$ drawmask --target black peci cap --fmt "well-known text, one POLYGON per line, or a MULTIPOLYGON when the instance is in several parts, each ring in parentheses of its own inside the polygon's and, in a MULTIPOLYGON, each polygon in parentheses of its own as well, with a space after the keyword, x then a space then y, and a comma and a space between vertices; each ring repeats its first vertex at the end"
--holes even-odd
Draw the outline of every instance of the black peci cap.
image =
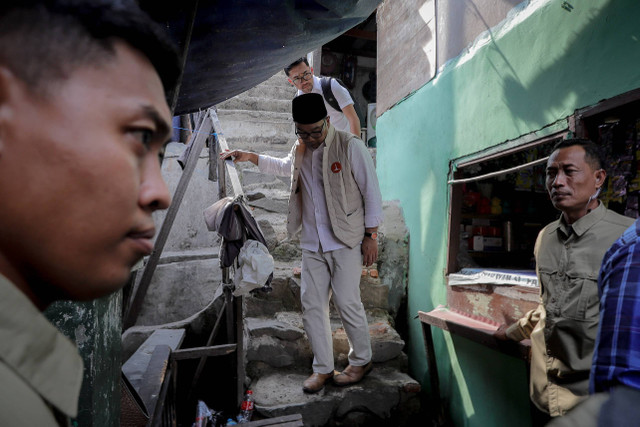
POLYGON ((292 113, 293 121, 300 124, 312 124, 321 121, 327 117, 327 112, 322 95, 315 93, 309 93, 307 94, 303 94, 293 99, 292 104, 292 113))

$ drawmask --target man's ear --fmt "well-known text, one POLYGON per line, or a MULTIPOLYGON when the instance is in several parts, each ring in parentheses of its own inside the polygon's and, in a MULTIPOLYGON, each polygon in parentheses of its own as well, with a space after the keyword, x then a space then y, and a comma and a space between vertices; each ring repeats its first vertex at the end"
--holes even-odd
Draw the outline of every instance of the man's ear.
POLYGON ((310 71, 313 75, 313 67, 310 67, 310 71))
POLYGON ((598 188, 602 187, 606 178, 606 172, 604 169, 600 169, 596 171, 595 171, 594 175, 595 173, 596 188, 598 188))

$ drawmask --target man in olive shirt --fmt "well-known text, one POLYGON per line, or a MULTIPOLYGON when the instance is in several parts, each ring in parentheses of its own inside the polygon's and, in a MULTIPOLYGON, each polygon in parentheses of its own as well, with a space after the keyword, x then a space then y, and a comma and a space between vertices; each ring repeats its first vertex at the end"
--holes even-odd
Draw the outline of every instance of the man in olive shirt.
POLYGON ((3 0, 0 5, 0 224, 0 426, 47 426, 68 425, 70 417, 76 417, 83 367, 75 345, 46 320, 41 311, 57 300, 91 300, 118 290, 128 279, 133 264, 152 251, 155 229, 151 213, 169 206, 170 196, 161 174, 159 156, 170 135, 171 114, 165 98, 165 90, 174 86, 179 74, 178 58, 161 29, 140 10, 134 0, 113 2, 82 0, 32 1, 3 0))
POLYGON ((597 198, 606 178, 596 144, 588 140, 570 139, 557 144, 547 163, 546 186, 553 205, 563 213, 559 219, 546 226, 539 234, 534 249, 541 294, 541 304, 509 327, 502 325, 495 334, 497 338, 519 341, 530 337, 532 345, 530 393, 533 403, 542 411, 552 417, 563 415, 588 395, 588 382, 599 317, 599 303, 597 283, 599 269, 605 252, 624 231, 632 224, 633 220, 606 209, 597 198))

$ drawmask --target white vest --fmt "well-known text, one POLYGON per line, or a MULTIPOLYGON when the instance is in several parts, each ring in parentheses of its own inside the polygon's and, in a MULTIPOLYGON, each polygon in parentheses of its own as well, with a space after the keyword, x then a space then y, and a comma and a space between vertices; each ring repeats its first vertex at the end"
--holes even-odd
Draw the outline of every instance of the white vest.
MULTIPOLYGON (((348 149, 350 144, 359 141, 355 136, 347 132, 336 131, 330 124, 323 151, 323 162, 322 167, 325 196, 333 233, 339 241, 352 248, 359 244, 364 236, 365 228, 364 201, 351 170, 351 165, 348 158, 348 149)), ((300 170, 306 146, 298 141, 292 149, 292 174, 287 223, 287 230, 290 236, 294 235, 300 230, 302 223, 302 196, 300 187, 304 184, 300 178, 300 170)))

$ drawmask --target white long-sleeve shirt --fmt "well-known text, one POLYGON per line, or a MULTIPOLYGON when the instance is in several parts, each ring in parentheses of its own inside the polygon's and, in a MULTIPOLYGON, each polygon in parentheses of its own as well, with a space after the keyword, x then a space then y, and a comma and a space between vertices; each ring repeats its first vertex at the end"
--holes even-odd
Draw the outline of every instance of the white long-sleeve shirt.
MULTIPOLYGON (((322 163, 325 144, 323 142, 317 149, 313 150, 308 147, 305 151, 300 171, 300 178, 302 182, 302 230, 300 240, 301 248, 312 251, 317 251, 321 248, 325 252, 347 247, 336 238, 332 230, 325 196, 322 172, 322 163)), ((382 203, 379 186, 371 156, 362 142, 349 144, 348 156, 354 178, 362 195, 365 209, 365 228, 377 227, 383 222, 382 203)), ((290 175, 291 171, 292 153, 283 159, 264 155, 259 156, 258 166, 262 173, 285 176, 290 175)))

